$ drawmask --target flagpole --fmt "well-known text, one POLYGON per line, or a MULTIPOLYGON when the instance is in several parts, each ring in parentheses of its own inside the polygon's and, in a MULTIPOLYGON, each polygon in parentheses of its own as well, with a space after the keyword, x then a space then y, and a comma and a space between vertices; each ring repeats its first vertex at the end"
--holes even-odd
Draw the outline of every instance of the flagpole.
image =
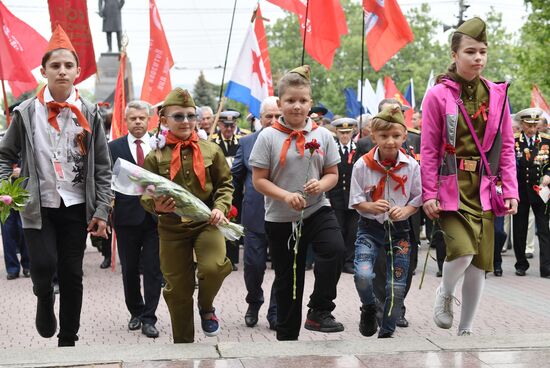
POLYGON ((221 102, 223 93, 224 82, 225 76, 228 57, 228 54, 230 46, 234 21, 237 2, 237 0, 234 1, 234 6, 232 16, 229 35, 227 45, 225 58, 223 71, 221 84, 220 86, 219 101, 218 99, 220 105, 221 102))
POLYGON ((364 73, 364 64, 365 42, 366 44, 365 35, 365 10, 362 6, 362 28, 361 45, 362 43, 361 52, 361 63, 360 82, 361 86, 360 95, 360 102, 361 106, 359 120, 358 124, 359 130, 359 138, 362 138, 362 122, 364 109, 363 105, 364 73))
POLYGON ((301 65, 304 65, 305 61, 305 49, 307 33, 308 23, 308 22, 309 0, 306 0, 306 8, 304 26, 304 31, 303 44, 301 60, 301 65))
POLYGON ((5 109, 6 121, 7 125, 5 126, 9 127, 11 121, 10 116, 9 107, 5 86, 5 82, 3 78, 1 83, 2 85, 3 98, 5 109))

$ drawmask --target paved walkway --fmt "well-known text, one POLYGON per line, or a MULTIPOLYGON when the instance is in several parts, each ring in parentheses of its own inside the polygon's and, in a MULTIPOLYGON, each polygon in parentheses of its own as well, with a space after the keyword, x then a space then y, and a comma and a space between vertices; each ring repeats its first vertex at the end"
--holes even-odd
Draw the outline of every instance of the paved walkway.
MULTIPOLYGON (((504 277, 498 278, 488 273, 485 291, 474 326, 474 334, 485 336, 503 336, 511 334, 528 334, 550 332, 550 280, 538 277, 538 262, 536 253, 526 278, 515 276, 513 271, 514 255, 509 251, 503 257, 504 277)), ((148 344, 165 344, 171 342, 170 321, 166 305, 162 298, 159 306, 157 327, 161 333, 158 339, 148 339, 138 331, 127 331, 129 315, 124 304, 120 268, 118 264, 115 272, 98 268, 103 257, 90 245, 86 251, 84 262, 84 296, 79 345, 148 344)), ((5 272, 2 265, 0 271, 0 315, 4 316, 0 321, 0 349, 20 347, 55 347, 57 340, 40 338, 34 329, 35 300, 30 279, 22 278, 10 281, 5 279, 5 272)), ((267 309, 265 305, 260 312, 260 323, 254 328, 247 328, 244 324, 244 315, 246 308, 242 264, 238 264, 240 270, 228 276, 216 301, 216 306, 223 330, 217 338, 206 338, 200 331, 200 324, 196 313, 196 341, 214 344, 220 342, 256 342, 275 341, 275 333, 269 329, 265 317, 267 309)), ((430 260, 423 288, 419 290, 420 271, 426 253, 421 249, 418 272, 406 302, 410 327, 397 329, 395 337, 413 337, 420 336, 430 338, 451 336, 456 334, 456 324, 452 330, 443 330, 436 327, 432 320, 432 307, 435 290, 440 279, 435 277, 436 261, 430 260)), ((345 332, 334 334, 321 334, 302 329, 299 340, 339 340, 364 339, 359 333, 357 327, 360 303, 355 289, 352 275, 342 274, 334 314, 345 326, 345 332)), ((306 276, 306 298, 311 292, 313 274, 310 270, 306 276)), ((274 274, 272 270, 268 269, 263 289, 268 289, 272 282, 274 274)))

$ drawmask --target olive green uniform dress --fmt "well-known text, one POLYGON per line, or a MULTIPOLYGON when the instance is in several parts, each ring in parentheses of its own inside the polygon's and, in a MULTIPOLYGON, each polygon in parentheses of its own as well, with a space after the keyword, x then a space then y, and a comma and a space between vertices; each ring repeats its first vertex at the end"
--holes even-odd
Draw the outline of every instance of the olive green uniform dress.
MULTIPOLYGON (((493 271, 494 234, 494 214, 490 211, 483 211, 480 199, 480 182, 479 167, 483 164, 478 150, 469 128, 459 108, 458 117, 456 146, 457 167, 461 159, 478 161, 476 171, 457 170, 457 174, 459 190, 459 210, 455 212, 443 212, 440 221, 441 227, 445 234, 446 252, 446 261, 451 261, 461 256, 474 255, 472 263, 475 267, 487 271, 493 271)), ((461 85, 461 98, 468 113, 480 143, 483 141, 486 123, 481 112, 474 119, 474 116, 482 104, 489 105, 489 94, 488 89, 478 76, 471 81, 466 81, 457 74, 453 72, 450 77, 461 85)))
MULTIPOLYGON (((159 215, 158 228, 160 240, 160 267, 167 284, 162 292, 170 313, 174 343, 190 343, 194 341, 193 295, 195 290, 195 274, 193 250, 196 254, 198 285, 198 306, 200 311, 213 311, 213 301, 226 277, 231 271, 231 263, 226 257, 225 238, 216 227, 205 222, 195 222, 172 214, 159 215)), ((212 209, 216 208, 227 214, 231 206, 233 190, 230 169, 219 146, 200 139, 198 143, 203 156, 206 173, 206 182, 205 191, 201 188, 200 183, 193 170, 193 155, 190 147, 181 150, 181 168, 172 181, 187 189, 212 209)), ((170 164, 173 145, 168 145, 160 151, 160 159, 157 158, 158 152, 152 151, 145 159, 144 168, 154 173, 170 179, 170 164)), ((142 204, 147 211, 154 213, 154 204, 151 199, 147 200, 142 199, 142 204)))

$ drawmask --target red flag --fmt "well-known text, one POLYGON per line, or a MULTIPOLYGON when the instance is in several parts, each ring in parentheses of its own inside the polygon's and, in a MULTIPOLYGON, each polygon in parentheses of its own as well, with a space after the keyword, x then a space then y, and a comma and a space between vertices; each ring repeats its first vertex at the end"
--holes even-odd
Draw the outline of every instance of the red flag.
POLYGON ((30 71, 40 65, 42 56, 47 46, 47 40, 43 37, 27 24, 16 17, 0 1, 0 21, 2 24, 2 32, 0 38, 0 79, 7 80, 13 95, 17 98, 23 93, 36 88, 38 83, 30 71))
POLYGON ((148 102, 153 105, 164 100, 165 96, 170 92, 171 88, 170 69, 174 64, 170 50, 163 28, 160 18, 159 13, 154 0, 149 0, 150 16, 150 45, 148 59, 141 94, 141 99, 148 102))
POLYGON ((540 108, 546 112, 548 114, 550 114, 550 108, 544 97, 535 83, 532 90, 531 97, 532 97, 530 107, 536 107, 540 108))
POLYGON ((80 76, 73 83, 78 84, 92 75, 97 71, 92 38, 89 26, 87 5, 86 1, 78 0, 48 0, 49 9, 52 33, 57 25, 60 24, 69 37, 71 42, 75 48, 79 59, 81 70, 80 76))
POLYGON ((389 59, 408 43, 413 41, 414 36, 396 0, 384 0, 381 6, 379 1, 375 0, 363 0, 363 6, 366 13, 366 41, 370 63, 375 71, 379 71, 389 59))
POLYGON ((405 120, 407 127, 412 127, 412 116, 414 111, 409 103, 397 88, 394 82, 391 77, 385 75, 384 80, 385 98, 393 98, 399 101, 402 105, 410 107, 404 112, 405 120))
POLYGON ((116 139, 128 133, 127 126, 124 121, 124 115, 126 104, 125 72, 126 66, 126 54, 124 51, 120 53, 120 61, 118 74, 115 91, 113 111, 110 134, 111 134, 111 140, 116 139))
POLYGON ((307 1, 295 0, 267 0, 272 3, 299 16, 302 37, 304 37, 304 30, 306 30, 306 36, 305 48, 309 55, 323 65, 326 69, 330 69, 332 65, 334 55, 340 46, 340 37, 348 33, 345 15, 339 0, 309 0, 308 19, 306 28, 306 5, 307 1))
POLYGON ((255 18, 254 30, 259 46, 262 60, 266 74, 267 78, 268 92, 269 96, 273 96, 274 94, 272 76, 267 40, 261 11, 259 3, 256 11, 255 18))

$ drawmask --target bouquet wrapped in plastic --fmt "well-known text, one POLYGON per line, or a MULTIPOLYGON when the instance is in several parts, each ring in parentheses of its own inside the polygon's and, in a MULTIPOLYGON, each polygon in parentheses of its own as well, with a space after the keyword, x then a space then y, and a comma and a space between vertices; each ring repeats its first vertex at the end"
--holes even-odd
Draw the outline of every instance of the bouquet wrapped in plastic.
MULTIPOLYGON (((149 196, 153 198, 165 195, 173 198, 176 203, 175 213, 180 216, 195 221, 208 221, 211 214, 210 208, 204 203, 190 192, 181 186, 161 176, 157 175, 127 161, 119 158, 115 163, 113 169, 113 173, 111 186, 113 190, 128 195, 140 195, 149 196)), ((243 236, 243 226, 233 223, 216 225, 227 240, 236 240, 243 236)))

